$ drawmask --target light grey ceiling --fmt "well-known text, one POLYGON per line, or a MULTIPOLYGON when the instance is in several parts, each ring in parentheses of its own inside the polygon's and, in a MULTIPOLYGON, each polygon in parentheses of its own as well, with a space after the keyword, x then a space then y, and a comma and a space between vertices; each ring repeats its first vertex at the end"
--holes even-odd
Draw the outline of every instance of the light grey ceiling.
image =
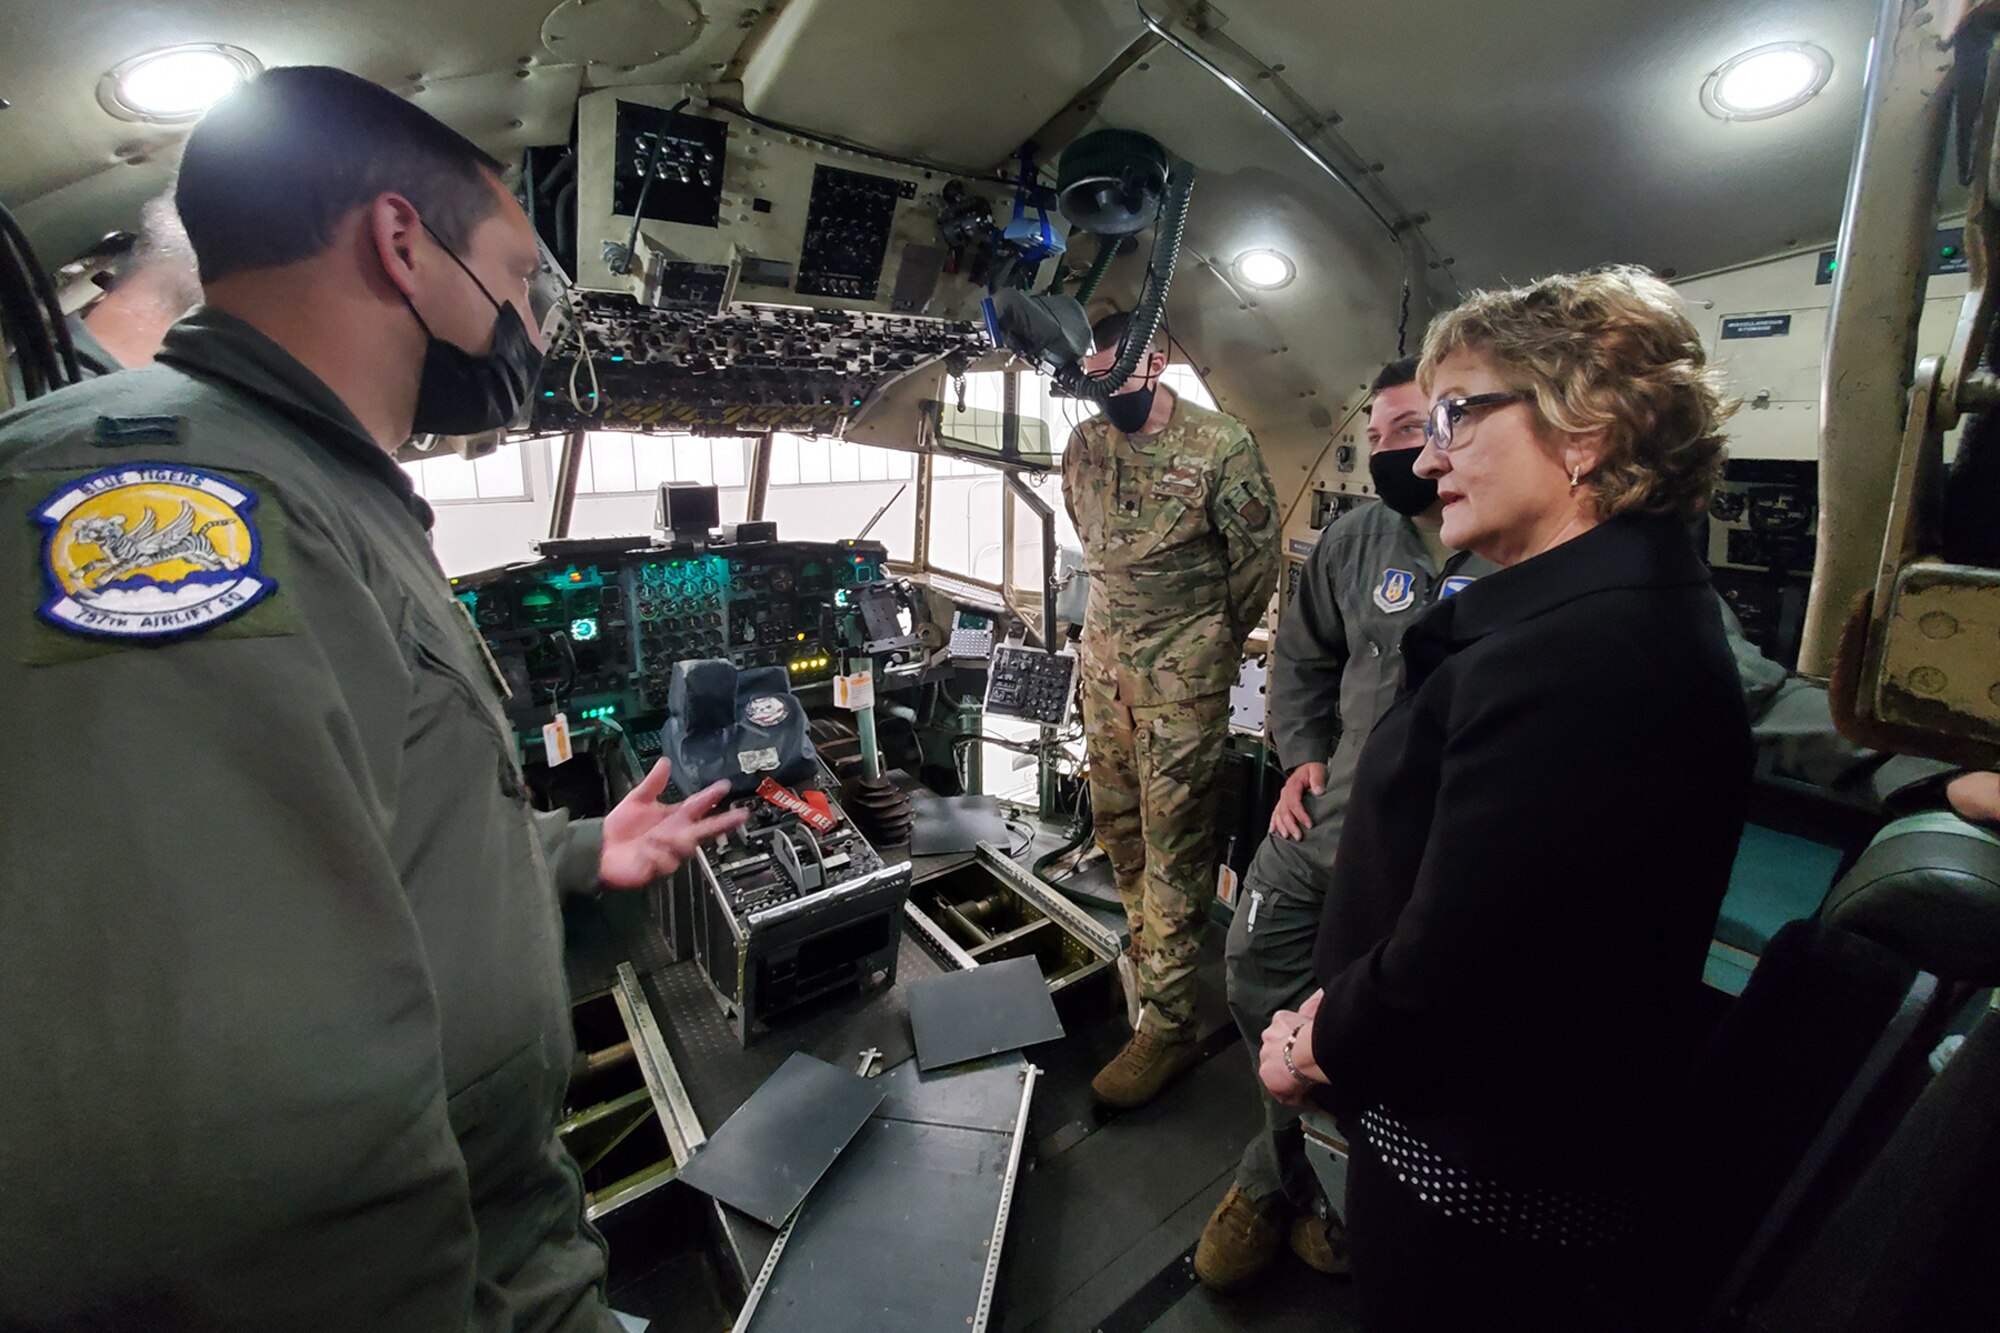
POLYGON ((1129 0, 1010 0, 975 4, 969 0, 789 0, 757 47, 744 75, 746 105, 758 113, 830 132, 891 151, 984 168, 1004 161, 1074 93, 1095 78, 1142 29, 1129 0))
MULTIPOLYGON (((1412 339, 1428 315, 1427 285, 1469 287, 1621 259, 1689 274, 1828 239, 1837 226, 1876 0, 1216 0, 1147 0, 1162 19, 1196 8, 1206 21, 1177 29, 1290 118, 1338 119, 1324 150, 1381 170, 1362 179, 1383 206, 1426 215, 1427 260, 1456 261, 1432 272, 1419 263, 1412 339), (1810 106, 1770 121, 1725 124, 1699 107, 1702 79, 1732 53, 1775 40, 1812 40, 1834 56, 1833 80, 1810 106)), ((1133 0, 594 0, 566 17, 569 32, 591 34, 588 62, 542 44, 553 0, 173 0, 5 0, 0 15, 0 191, 53 265, 135 216, 139 202, 166 184, 175 133, 115 121, 94 100, 98 76, 132 54, 181 41, 230 41, 271 63, 336 63, 398 88, 499 154, 566 138, 578 89, 621 83, 735 80, 752 111, 890 149, 978 167, 999 164, 1147 32, 1133 0), (700 30, 685 50, 650 61, 662 22, 682 23, 697 4, 700 30)), ((1170 306, 1174 329, 1223 401, 1255 427, 1281 483, 1301 484, 1371 371, 1393 352, 1404 258, 1380 226, 1249 107, 1172 48, 1146 51, 1085 117, 1149 131, 1200 169, 1183 269, 1170 306), (1223 276, 1230 258, 1251 245, 1273 245, 1298 260, 1298 280, 1278 293, 1242 293, 1223 276)), ((1126 260, 1107 290, 1129 289, 1140 262, 1126 260)))
POLYGON ((1221 0, 1222 35, 1284 67, 1282 75, 1314 109, 1343 117, 1338 129, 1369 161, 1382 163, 1381 181, 1413 210, 1431 214, 1430 234, 1469 285, 1526 279, 1555 270, 1623 260, 1688 274, 1832 238, 1859 121, 1866 54, 1879 5, 1873 0, 1355 0, 1313 6, 1293 0, 1221 0), (1767 42, 1811 40, 1833 57, 1832 80, 1811 104, 1768 121, 1726 122, 1703 111, 1698 97, 1706 75, 1730 56, 1767 42))
MULTIPOLYGON (((0 200, 15 210, 52 265, 112 227, 128 225, 140 201, 166 184, 180 131, 117 120, 98 105, 95 88, 102 73, 134 54, 182 42, 225 42, 248 49, 266 65, 320 63, 342 66, 406 93, 494 153, 516 156, 523 146, 566 139, 584 66, 567 63, 541 43, 542 24, 557 0, 229 0, 8 0, 0 6, 0 97, 12 105, 0 113, 0 200)), ((739 20, 755 8, 751 0, 706 0, 708 19, 695 43, 673 57, 635 69, 591 67, 593 78, 662 82, 717 73, 733 57, 744 34, 739 20)), ((632 13, 633 51, 644 51, 649 32, 644 17, 659 0, 593 0, 632 13)))
MULTIPOLYGON (((1430 233, 1473 283, 1622 258, 1689 273, 1830 235, 1859 113, 1859 88, 1875 0, 1348 0, 1336 5, 1283 0, 1226 0, 1210 8, 1222 37, 1270 63, 1310 107, 1343 117, 1337 132, 1384 169, 1380 181, 1411 208, 1431 214, 1430 233), (1726 56, 1766 40, 1815 40, 1835 57, 1833 81, 1811 106, 1771 121, 1725 124, 1699 108, 1702 77, 1726 56)), ((338 63, 407 90, 486 144, 503 150, 562 137, 578 84, 713 77, 743 49, 745 95, 754 109, 895 149, 986 165, 1003 158, 1144 29, 1126 0, 791 0, 779 3, 703 0, 703 34, 685 53, 637 69, 567 64, 540 39, 552 0, 326 0, 314 5, 234 0, 9 0, 0 18, 0 194, 61 259, 165 178, 157 151, 176 135, 111 119, 94 101, 97 76, 130 54, 179 41, 232 41, 271 63, 338 63)), ((1202 135, 1171 135, 1169 120, 1223 123, 1224 91, 1195 78, 1154 129, 1191 156, 1202 135)), ((664 0, 592 0, 626 14, 641 48, 646 14, 664 0)), ((1333 211, 1349 205, 1307 169, 1288 172, 1333 211)), ((1251 156, 1274 132, 1245 120, 1241 146, 1251 156)))

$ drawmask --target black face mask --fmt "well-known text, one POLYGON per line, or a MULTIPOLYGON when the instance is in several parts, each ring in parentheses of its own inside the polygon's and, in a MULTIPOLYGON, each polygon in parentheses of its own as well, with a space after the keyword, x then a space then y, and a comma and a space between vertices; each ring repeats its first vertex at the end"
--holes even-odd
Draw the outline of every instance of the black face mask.
POLYGON ((1422 448, 1407 448, 1371 453, 1369 464, 1371 479, 1380 499, 1397 513, 1414 518, 1429 510, 1438 501, 1438 484, 1436 480, 1415 475, 1413 469, 1422 448))
POLYGON ((1107 399, 1103 405, 1104 414, 1114 427, 1126 434, 1136 433, 1143 427, 1151 414, 1157 389, 1157 385, 1148 385, 1143 388, 1119 393, 1107 399))
POLYGON ((498 302, 459 257, 425 223, 425 228, 497 310, 490 352, 476 355, 435 335, 405 295, 404 299, 428 339, 413 423, 413 431, 420 434, 470 435, 501 428, 514 420, 531 392, 545 355, 534 346, 514 304, 498 302))

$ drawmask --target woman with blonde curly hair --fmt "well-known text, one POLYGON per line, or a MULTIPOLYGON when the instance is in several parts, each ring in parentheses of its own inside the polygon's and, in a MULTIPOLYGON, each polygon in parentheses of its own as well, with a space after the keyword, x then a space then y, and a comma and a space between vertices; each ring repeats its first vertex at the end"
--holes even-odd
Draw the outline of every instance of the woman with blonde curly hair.
POLYGON ((1692 1054, 1705 953, 1740 834, 1752 763, 1747 717, 1708 576, 1687 535, 1720 474, 1726 408, 1699 338, 1671 289, 1637 269, 1609 269, 1475 295, 1429 329, 1418 378, 1434 401, 1418 473, 1438 479, 1445 541, 1503 566, 1417 620, 1402 642, 1408 683, 1362 751, 1315 958, 1324 990, 1266 1031, 1260 1074, 1275 1097, 1318 1101, 1341 1116, 1353 1142, 1347 1217, 1363 1319, 1372 1330, 1631 1330, 1647 1323, 1635 1280, 1663 1111, 1692 1054))

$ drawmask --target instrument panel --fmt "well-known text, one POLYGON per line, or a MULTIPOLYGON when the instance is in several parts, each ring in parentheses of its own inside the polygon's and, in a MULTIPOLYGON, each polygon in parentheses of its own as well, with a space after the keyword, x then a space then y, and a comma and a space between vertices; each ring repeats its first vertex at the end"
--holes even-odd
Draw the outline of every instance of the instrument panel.
POLYGON ((651 546, 589 558, 540 560, 452 580, 455 595, 466 608, 510 691, 507 710, 518 723, 538 725, 560 708, 575 722, 603 717, 626 718, 665 710, 673 665, 684 658, 725 658, 739 667, 784 665, 796 687, 830 680, 839 666, 824 629, 827 609, 841 592, 883 580, 887 549, 875 542, 777 542, 707 547, 651 546))
POLYGON ((1815 554, 1817 515, 1817 465, 1809 461, 1730 459, 1724 480, 1713 494, 1708 512, 1706 553, 1718 591, 1736 614, 1747 638, 1767 656, 1789 668, 1796 664, 1815 554))

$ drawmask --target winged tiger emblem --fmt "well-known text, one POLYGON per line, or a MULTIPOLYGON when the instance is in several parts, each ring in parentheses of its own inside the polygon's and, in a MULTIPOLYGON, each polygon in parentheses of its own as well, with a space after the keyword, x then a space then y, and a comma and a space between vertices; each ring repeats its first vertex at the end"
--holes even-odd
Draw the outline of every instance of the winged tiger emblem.
POLYGON ((195 508, 183 500, 178 517, 161 529, 157 514, 149 505, 137 526, 128 532, 124 515, 112 515, 81 519, 74 529, 73 543, 97 546, 104 554, 77 569, 75 578, 81 586, 100 586, 179 559, 209 571, 223 571, 235 567, 215 549, 207 534, 214 528, 231 526, 228 520, 217 520, 197 526, 195 508))

